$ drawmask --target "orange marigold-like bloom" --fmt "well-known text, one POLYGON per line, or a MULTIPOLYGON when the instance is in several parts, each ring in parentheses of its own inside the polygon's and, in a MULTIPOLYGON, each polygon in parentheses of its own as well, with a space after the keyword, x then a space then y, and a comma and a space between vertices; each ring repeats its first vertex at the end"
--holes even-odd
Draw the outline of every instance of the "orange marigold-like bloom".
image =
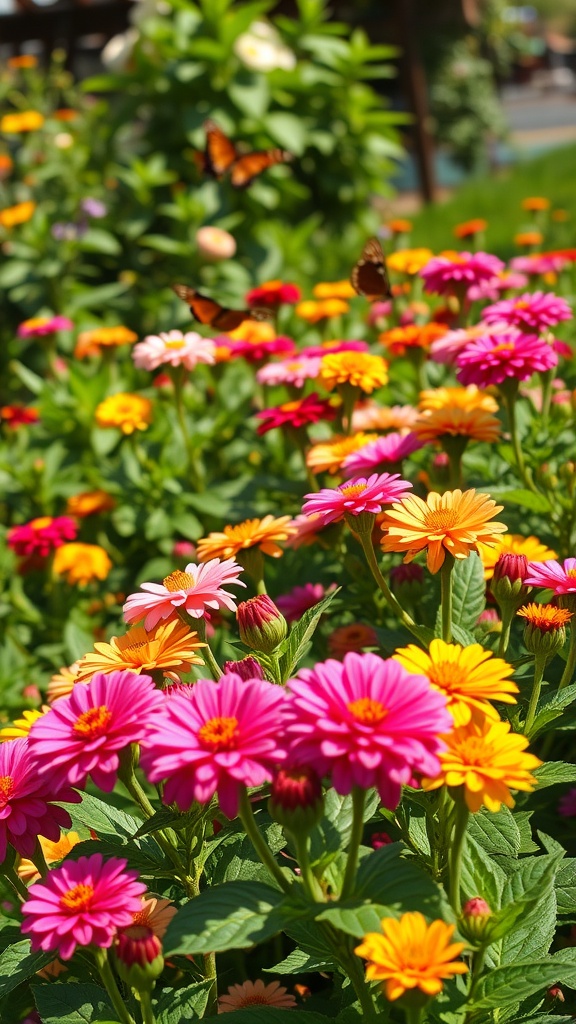
POLYGON ((118 347, 126 344, 130 344, 138 340, 138 335, 133 331, 121 325, 110 327, 100 327, 85 331, 79 333, 74 352, 76 359, 99 354, 102 348, 118 347))
POLYGON ((367 960, 366 975, 367 981, 384 981, 384 990, 387 1000, 394 1001, 408 992, 418 989, 427 997, 434 997, 442 991, 444 980, 456 975, 466 973, 468 969, 467 965, 457 959, 465 947, 465 943, 451 941, 456 926, 435 919, 430 925, 419 911, 404 913, 399 920, 385 917, 381 922, 383 934, 375 932, 366 934, 361 944, 355 948, 355 953, 367 960))
POLYGON ((481 218, 476 218, 459 224, 454 227, 453 232, 456 238, 461 239, 472 237, 477 234, 486 230, 488 225, 487 221, 481 218))
POLYGON ((204 665, 203 659, 196 652, 207 645, 200 641, 197 633, 190 630, 186 624, 177 619, 160 623, 152 630, 148 631, 141 626, 135 626, 122 636, 112 637, 109 643, 100 642, 94 643, 94 651, 85 655, 80 659, 76 682, 87 682, 96 671, 107 673, 118 670, 125 669, 138 673, 154 670, 189 672, 192 665, 204 665))
POLYGON ((213 532, 197 542, 197 557, 200 562, 206 562, 213 558, 225 559, 236 557, 241 551, 256 547, 264 553, 272 557, 281 557, 282 549, 278 546, 278 542, 287 540, 296 531, 292 525, 290 516, 275 517, 268 515, 261 519, 253 518, 233 526, 227 525, 222 532, 213 532))
POLYGON ((57 120, 63 122, 69 122, 75 120, 79 116, 79 112, 77 110, 70 108, 61 108, 53 111, 52 117, 57 120))
POLYGON ((541 232, 535 230, 533 231, 529 231, 521 232, 515 235, 514 240, 515 244, 519 246, 539 246, 543 241, 543 236, 541 232))
POLYGON ((112 563, 106 551, 98 545, 72 542, 57 548, 54 555, 53 570, 56 575, 65 576, 68 584, 73 585, 77 584, 84 585, 95 579, 105 580, 112 568, 112 563))
POLYGON ((327 318, 339 316, 348 312, 350 307, 348 302, 338 298, 329 298, 321 300, 306 300, 298 304, 295 308, 296 314, 309 323, 313 324, 327 318))
POLYGON ((32 217, 36 208, 36 203, 32 201, 26 201, 10 207, 8 207, 0 211, 0 225, 6 228, 8 228, 28 222, 32 217))
POLYGON ((432 322, 422 325, 412 324, 393 328, 380 334, 378 339, 392 354, 400 356, 404 355, 407 349, 413 348, 428 349, 433 342, 447 333, 448 325, 432 322))
POLYGON ((79 666, 79 662, 75 662, 69 667, 64 666, 60 668, 59 672, 53 674, 49 682, 47 690, 47 698, 49 705, 62 697, 68 695, 72 690, 77 678, 77 674, 79 666))
POLYGON ((427 549, 427 567, 433 573, 439 572, 447 552, 457 559, 467 558, 472 551, 476 551, 478 542, 491 543, 496 539, 497 535, 507 529, 506 524, 489 521, 504 508, 498 505, 487 495, 478 493, 473 489, 462 491, 458 489, 441 494, 431 491, 425 501, 415 495, 409 495, 384 513, 382 527, 386 532, 382 540, 383 550, 405 552, 404 562, 410 562, 422 550, 427 549))
POLYGON ((319 300, 334 299, 346 300, 355 297, 356 293, 349 280, 347 279, 334 282, 321 282, 315 285, 313 289, 313 294, 315 298, 319 300))
POLYGON ((4 180, 11 172, 13 168, 13 161, 11 157, 7 154, 0 154, 0 180, 4 180))
POLYGON ((408 233, 413 229, 413 224, 410 220, 398 218, 399 219, 394 219, 388 222, 386 226, 393 234, 399 234, 408 233))
POLYGON ((246 342, 250 344, 260 344, 264 342, 271 341, 276 338, 276 332, 274 327, 270 322, 247 319, 242 322, 238 327, 231 331, 227 332, 228 336, 233 340, 246 342))
POLYGON ((338 473, 346 457, 372 441, 377 440, 378 436, 376 433, 368 433, 360 432, 346 437, 342 436, 333 437, 330 441, 320 442, 310 448, 306 456, 306 464, 314 473, 327 472, 333 475, 338 473))
POLYGON ((510 723, 486 718, 474 719, 443 737, 448 748, 439 754, 441 773, 433 779, 422 779, 422 788, 430 791, 446 784, 449 788, 464 787, 463 796, 470 811, 478 812, 483 804, 492 812, 499 811, 502 804, 511 808, 515 803, 510 790, 531 791, 538 782, 531 772, 543 763, 536 756, 525 752, 529 744, 528 738, 519 734, 512 733, 510 723))
POLYGON ((366 400, 357 404, 352 415, 352 429, 356 431, 372 430, 387 431, 410 431, 418 416, 418 411, 410 405, 387 407, 381 406, 373 400, 366 400))
POLYGON ((529 603, 518 610, 517 614, 527 620, 528 624, 534 627, 543 633, 552 632, 562 628, 569 622, 574 613, 566 609, 557 607, 551 604, 543 604, 529 603))
POLYGON ((492 413, 498 411, 498 403, 493 397, 484 391, 480 391, 476 385, 470 385, 466 387, 441 387, 420 392, 418 409, 421 411, 451 408, 466 410, 484 410, 492 413))
POLYGON ((218 1004, 218 1010, 219 1014, 259 1005, 264 1005, 279 1008, 292 1008, 296 1006, 296 1001, 294 996, 288 993, 287 989, 277 981, 266 984, 260 979, 255 982, 247 981, 229 987, 226 994, 219 997, 218 1004))
POLYGON ((104 428, 118 428, 127 436, 137 430, 146 430, 152 420, 152 403, 149 399, 136 394, 128 393, 118 393, 107 398, 96 407, 95 418, 98 426, 104 428))
POLYGON ((66 514, 79 518, 83 518, 96 514, 110 510, 115 507, 116 503, 115 499, 105 491, 101 490, 96 490, 79 493, 67 499, 66 514))
POLYGON ((485 579, 490 580, 493 575, 494 567, 501 554, 525 555, 529 562, 541 562, 557 558, 556 552, 546 546, 536 537, 532 535, 527 537, 517 534, 505 534, 497 538, 493 545, 489 546, 479 543, 477 549, 483 563, 485 579))
POLYGON ((528 197, 523 200, 521 205, 524 210, 532 212, 539 211, 543 211, 549 209, 551 204, 549 199, 542 197, 528 197))
POLYGON ((134 914, 134 924, 141 925, 151 928, 154 934, 159 940, 163 938, 171 921, 177 912, 177 909, 170 900, 157 897, 142 897, 142 909, 134 914))
POLYGON ((328 650, 332 657, 342 660, 348 652, 361 652, 366 648, 374 648, 379 646, 377 634, 373 627, 360 623, 354 623, 337 628, 328 638, 328 650))
POLYGON ((38 58, 32 54, 21 54, 9 58, 6 65, 11 69, 35 69, 38 65, 38 58))
POLYGON ((35 130, 42 127, 45 119, 42 114, 36 111, 26 111, 19 113, 13 113, 4 115, 0 120, 0 132, 13 134, 35 130))
POLYGON ((411 275, 417 274, 432 258, 434 254, 429 248, 415 248, 402 250, 392 253, 387 256, 387 265, 390 270, 411 275))
POLYGON ((483 409, 464 409, 452 407, 424 411, 412 427, 414 432, 423 442, 439 440, 447 436, 453 437, 457 436, 490 443, 498 440, 501 432, 501 424, 498 418, 483 409))
MULTIPOLYGON (((42 836, 37 836, 47 864, 50 865, 62 860, 69 854, 72 849, 82 841, 78 833, 70 830, 67 834, 62 833, 58 841, 54 842, 42 836)), ((22 857, 18 866, 18 875, 26 884, 40 879, 40 875, 33 861, 22 857)))
POLYGON ((566 209, 558 208, 552 212, 551 216, 553 221, 560 223, 567 222, 570 218, 570 214, 566 209))
POLYGON ((387 365, 385 360, 379 356, 366 353, 350 351, 335 353, 330 353, 322 357, 319 380, 329 391, 338 385, 345 384, 359 388, 368 395, 388 382, 387 365))

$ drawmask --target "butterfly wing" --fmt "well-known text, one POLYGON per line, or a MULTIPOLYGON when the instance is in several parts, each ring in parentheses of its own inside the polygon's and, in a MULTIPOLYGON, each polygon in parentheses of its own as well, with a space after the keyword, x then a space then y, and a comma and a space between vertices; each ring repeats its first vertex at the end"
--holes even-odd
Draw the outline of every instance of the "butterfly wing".
POLYGON ((203 295, 197 291, 185 285, 177 284, 172 286, 177 296, 187 303, 193 318, 202 324, 227 332, 234 330, 246 319, 265 319, 260 315, 263 311, 249 309, 235 310, 224 307, 215 301, 203 295))
POLYGON ((237 157, 230 168, 230 180, 233 187, 239 189, 247 188, 254 179, 268 169, 278 164, 290 162, 293 158, 290 153, 278 148, 268 150, 254 151, 237 157))
POLYGON ((353 268, 351 276, 351 283, 357 293, 364 296, 370 300, 391 296, 391 290, 385 263, 384 253, 378 238, 372 238, 366 244, 359 259, 353 268))
POLYGON ((206 146, 204 155, 205 169, 207 173, 214 177, 219 178, 235 163, 239 155, 235 146, 218 125, 213 120, 207 119, 203 125, 206 137, 206 146))

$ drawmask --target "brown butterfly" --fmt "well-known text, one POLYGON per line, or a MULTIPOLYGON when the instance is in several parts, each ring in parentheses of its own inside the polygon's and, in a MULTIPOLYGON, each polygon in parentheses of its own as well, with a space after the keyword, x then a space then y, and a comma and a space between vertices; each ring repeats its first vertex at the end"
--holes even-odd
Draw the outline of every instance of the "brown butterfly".
POLYGON ((385 263, 384 253, 378 238, 371 238, 364 246, 361 256, 353 268, 351 276, 351 283, 357 293, 364 296, 371 301, 379 298, 391 296, 391 290, 385 263))
POLYGON ((203 153, 199 152, 195 153, 195 160, 201 171, 218 179, 229 173, 230 181, 234 188, 241 189, 248 187, 256 177, 272 166, 293 160, 291 154, 279 148, 250 152, 242 154, 216 123, 209 118, 203 125, 206 135, 206 145, 203 153))
POLYGON ((250 309, 237 310, 224 307, 214 300, 185 285, 175 283, 172 287, 177 296, 187 303, 194 319, 201 323, 225 332, 234 331, 244 320, 251 319, 261 321, 273 321, 273 315, 270 310, 258 307, 250 309))

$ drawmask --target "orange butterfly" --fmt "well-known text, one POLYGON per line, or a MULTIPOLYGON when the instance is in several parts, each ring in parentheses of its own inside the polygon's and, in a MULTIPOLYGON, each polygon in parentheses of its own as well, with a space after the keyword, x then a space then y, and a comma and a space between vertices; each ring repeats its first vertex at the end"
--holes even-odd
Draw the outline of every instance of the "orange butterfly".
POLYGON ((231 183, 234 188, 241 189, 248 187, 256 177, 272 166, 293 160, 291 154, 279 148, 250 152, 242 154, 214 121, 208 118, 203 125, 206 135, 206 144, 204 152, 196 152, 195 161, 202 172, 218 179, 229 173, 231 183))
POLYGON ((250 309, 236 310, 224 307, 214 300, 185 285, 175 283, 172 287, 177 296, 186 302, 194 319, 201 323, 225 332, 234 331, 244 320, 251 319, 261 321, 270 321, 274 318, 270 310, 258 307, 250 309))
POLYGON ((380 243, 377 238, 372 238, 365 245, 359 259, 353 268, 351 276, 351 283, 357 293, 371 300, 391 296, 391 290, 385 263, 384 254, 380 243))

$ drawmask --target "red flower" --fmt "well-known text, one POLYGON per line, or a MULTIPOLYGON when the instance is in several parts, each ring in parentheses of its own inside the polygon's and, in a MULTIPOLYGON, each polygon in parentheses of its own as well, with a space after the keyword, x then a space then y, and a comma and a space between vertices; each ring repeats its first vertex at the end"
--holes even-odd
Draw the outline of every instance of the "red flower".
POLYGON ((283 283, 279 280, 273 280, 264 283, 250 290, 246 295, 246 302, 250 307, 265 306, 275 307, 284 304, 295 304, 300 300, 301 296, 300 290, 296 285, 288 283, 283 283))
POLYGON ((279 406, 266 409, 256 414, 256 418, 264 421, 257 427, 257 433, 262 435, 271 430, 285 426, 297 428, 318 422, 320 420, 334 420, 337 411, 329 399, 320 399, 317 393, 313 393, 302 399, 287 402, 279 406))
POLYGON ((32 407, 27 407, 20 405, 8 405, 0 408, 0 419, 11 429, 16 429, 20 426, 35 423, 39 421, 39 415, 37 410, 32 407))

